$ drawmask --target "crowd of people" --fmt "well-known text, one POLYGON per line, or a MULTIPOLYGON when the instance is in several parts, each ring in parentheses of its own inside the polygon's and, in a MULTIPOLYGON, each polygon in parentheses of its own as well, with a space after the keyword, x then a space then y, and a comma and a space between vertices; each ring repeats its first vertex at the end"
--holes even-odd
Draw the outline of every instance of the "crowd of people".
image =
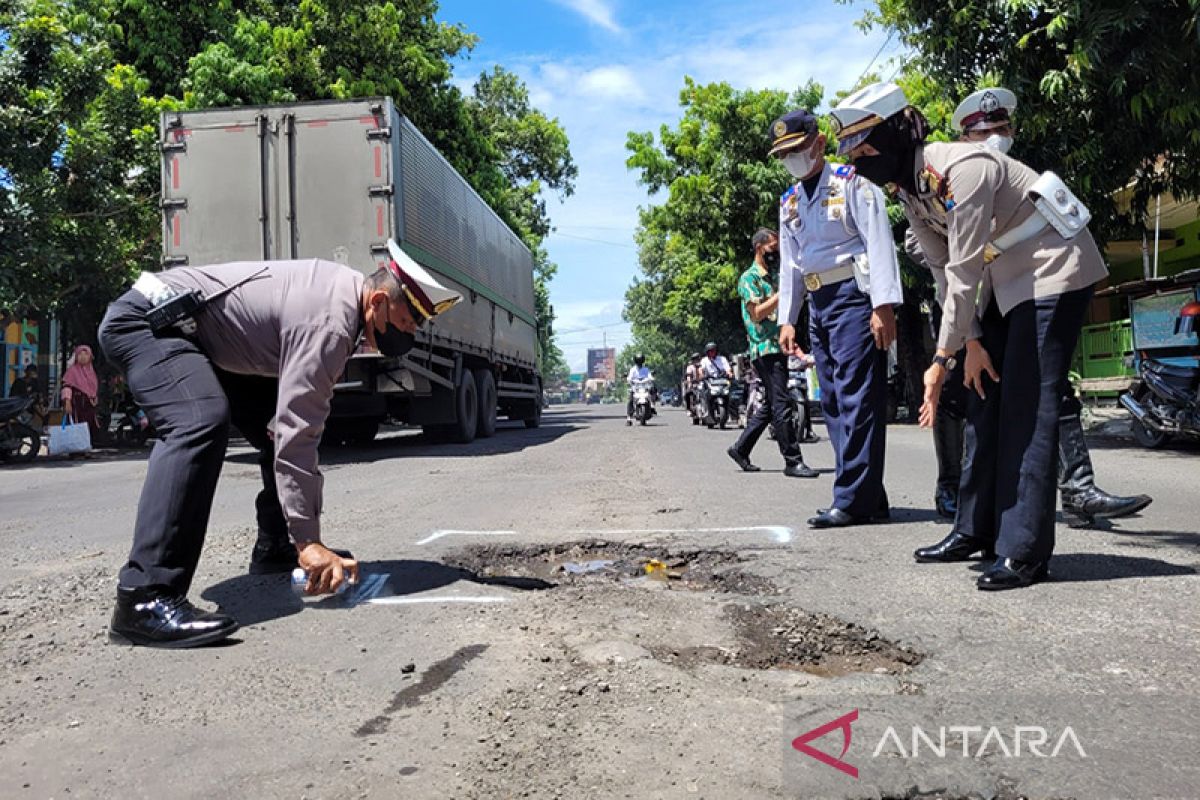
MULTIPOLYGON (((789 357, 805 356, 797 330, 802 307, 807 310, 807 337, 821 387, 820 404, 836 459, 831 503, 807 520, 813 528, 844 527, 887 520, 891 513, 884 484, 888 350, 895 338, 895 307, 904 301, 885 191, 900 203, 910 226, 905 250, 933 274, 940 313, 936 352, 925 375, 920 425, 934 428, 939 471, 934 498, 938 513, 955 521, 948 537, 913 553, 918 563, 991 560, 977 582, 981 590, 1022 588, 1045 578, 1053 548, 1057 492, 1069 524, 1080 526, 1141 511, 1152 501, 1147 495, 1114 496, 1097 487, 1068 370, 1095 284, 1107 277, 1107 268, 1087 228, 1087 210, 1054 172, 1039 173, 1007 154, 1014 138, 1015 95, 1001 88, 979 90, 962 101, 952 119, 961 139, 953 143, 927 142, 929 125, 896 84, 877 82, 845 98, 831 113, 839 153, 849 164, 826 162, 826 139, 809 109, 792 110, 771 125, 769 155, 781 160, 796 182, 781 195, 778 231, 761 229, 750 240, 755 259, 739 280, 738 293, 752 364, 767 398, 728 453, 743 471, 757 471, 749 456, 765 425, 772 424, 788 476, 813 477, 792 432, 785 390, 789 357)), ((684 380, 690 386, 715 368, 715 344, 705 360, 694 354, 684 380)))

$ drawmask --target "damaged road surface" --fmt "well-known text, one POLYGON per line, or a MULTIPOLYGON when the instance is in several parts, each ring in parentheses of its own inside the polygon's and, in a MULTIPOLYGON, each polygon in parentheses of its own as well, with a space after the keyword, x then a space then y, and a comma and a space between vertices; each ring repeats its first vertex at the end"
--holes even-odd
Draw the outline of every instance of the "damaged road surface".
MULTIPOLYGON (((668 408, 648 427, 625 428, 620 408, 590 406, 555 409, 535 431, 512 425, 470 446, 434 445, 406 431, 327 455, 323 539, 360 557, 364 582, 346 596, 300 601, 284 576, 248 576, 258 469, 247 451, 229 455, 191 598, 234 615, 243 627, 224 647, 172 652, 109 646, 104 634, 146 464, 138 458, 45 465, 4 474, 0 533, 13 564, 0 578, 0 798, 804 798, 1195 798, 1200 697, 1197 571, 1200 543, 1190 509, 1192 453, 1156 454, 1112 442, 1093 451, 1098 471, 1119 491, 1162 486, 1147 514, 1092 531, 1060 528, 1051 582, 1000 597, 975 591, 972 565, 915 565, 910 552, 948 532, 929 510, 935 463, 926 431, 894 426, 888 435, 890 524, 809 532, 802 521, 829 501, 831 473, 811 481, 788 480, 765 442, 755 454, 763 473, 736 472, 723 452, 737 434, 691 427, 683 413, 668 408), (382 478, 406 491, 379 492, 382 478)), ((833 455, 825 442, 805 449, 809 464, 830 471, 833 455)))

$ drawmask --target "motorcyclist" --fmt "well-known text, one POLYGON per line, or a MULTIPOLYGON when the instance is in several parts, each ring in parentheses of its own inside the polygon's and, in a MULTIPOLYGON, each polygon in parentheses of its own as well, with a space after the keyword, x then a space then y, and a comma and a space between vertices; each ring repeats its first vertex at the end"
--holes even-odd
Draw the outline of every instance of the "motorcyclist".
POLYGON ((695 398, 695 393, 701 379, 700 365, 702 357, 699 352, 693 352, 685 369, 684 382, 684 390, 685 404, 688 412, 692 413, 694 408, 695 398))
POLYGON ((705 356, 700 365, 702 378, 711 378, 724 377, 732 380, 733 372, 727 359, 721 355, 715 342, 707 342, 705 349, 705 356))
POLYGON ((632 425, 634 400, 632 386, 635 381, 653 380, 653 375, 651 371, 645 364, 645 356, 641 352, 634 355, 633 363, 627 376, 627 380, 630 386, 630 390, 627 402, 627 425, 632 425))

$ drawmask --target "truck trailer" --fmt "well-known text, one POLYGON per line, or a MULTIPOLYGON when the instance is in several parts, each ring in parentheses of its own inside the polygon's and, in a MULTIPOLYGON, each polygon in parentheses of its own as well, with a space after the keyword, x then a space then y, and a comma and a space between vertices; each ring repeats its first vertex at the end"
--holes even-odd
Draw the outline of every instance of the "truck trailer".
POLYGON ((536 364, 537 322, 534 300, 533 257, 529 249, 387 97, 355 100, 164 112, 161 118, 163 267, 240 261, 319 258, 346 264, 366 274, 387 263, 389 238, 465 300, 418 332, 416 346, 400 360, 359 348, 336 389, 325 439, 359 444, 372 440, 385 419, 419 426, 434 439, 464 442, 494 434, 499 415, 537 427, 542 413, 542 387, 536 364))

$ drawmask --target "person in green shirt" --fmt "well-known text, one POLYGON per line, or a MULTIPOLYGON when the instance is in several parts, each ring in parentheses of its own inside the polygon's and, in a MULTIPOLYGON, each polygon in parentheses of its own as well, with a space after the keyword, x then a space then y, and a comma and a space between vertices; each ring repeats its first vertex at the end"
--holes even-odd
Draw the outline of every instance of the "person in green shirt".
POLYGON ((760 471, 749 459, 750 453, 769 423, 773 422, 777 442, 785 462, 784 474, 791 477, 813 478, 820 474, 804 463, 790 418, 792 411, 787 401, 788 353, 783 352, 779 343, 780 328, 777 317, 779 298, 778 286, 780 261, 778 236, 775 231, 764 228, 757 231, 752 238, 756 261, 740 276, 738 291, 753 366, 766 391, 766 402, 758 407, 737 441, 726 451, 742 470, 749 472, 760 471))

